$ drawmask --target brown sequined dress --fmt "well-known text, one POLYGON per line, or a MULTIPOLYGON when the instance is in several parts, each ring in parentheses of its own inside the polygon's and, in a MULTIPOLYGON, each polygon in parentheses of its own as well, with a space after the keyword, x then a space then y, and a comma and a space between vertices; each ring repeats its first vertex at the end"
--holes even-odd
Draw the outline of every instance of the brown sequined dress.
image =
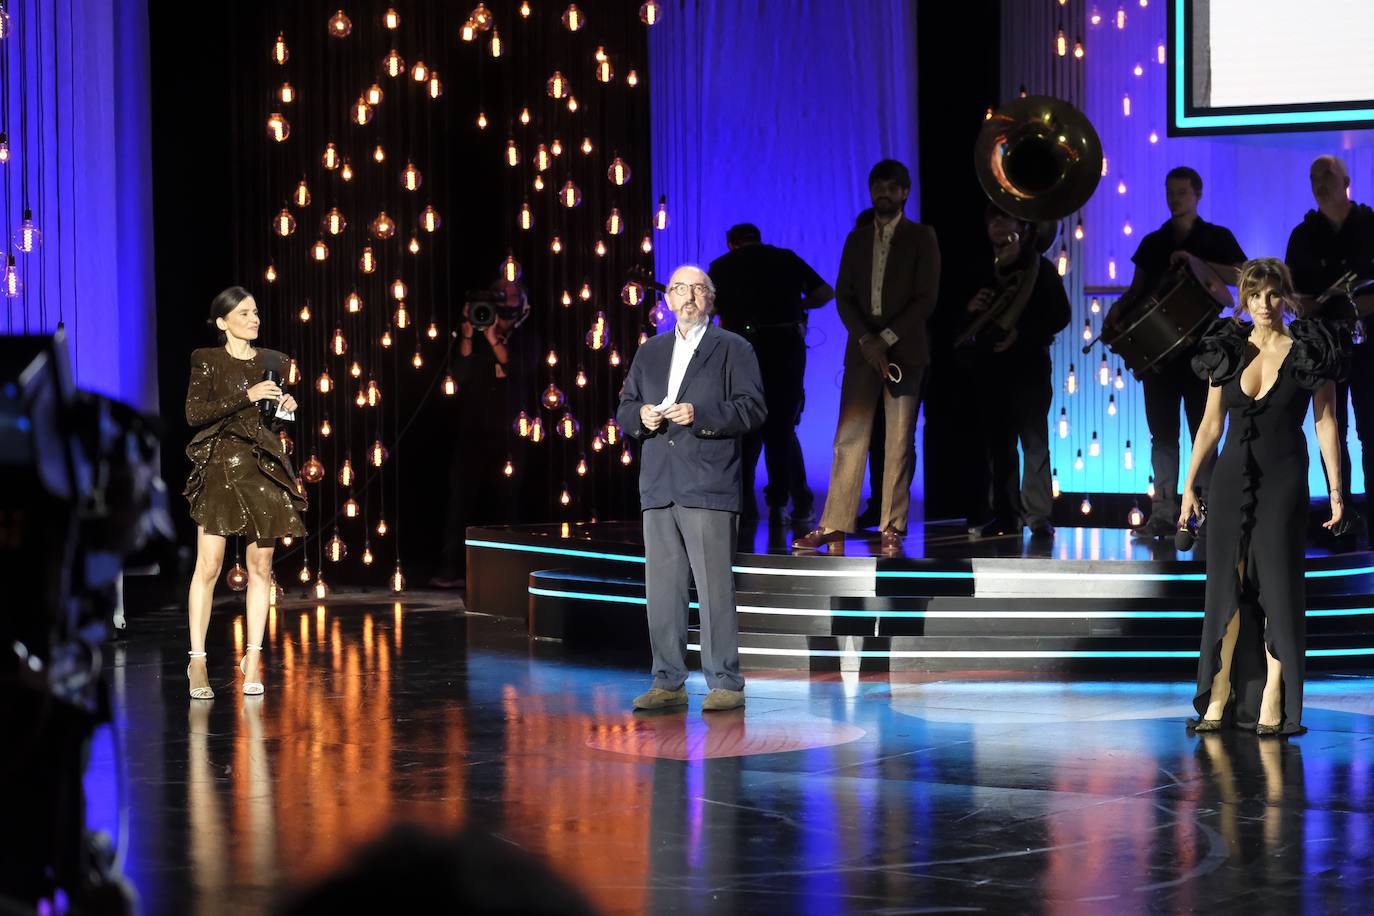
POLYGON ((266 547, 276 538, 307 534, 299 514, 306 506, 283 442, 275 431, 262 420, 257 406, 248 400, 247 389, 263 379, 264 371, 271 368, 284 377, 289 358, 275 350, 259 349, 248 359, 233 358, 223 346, 194 350, 186 402, 186 421, 196 432, 186 450, 193 466, 184 493, 190 505, 190 515, 207 533, 226 536, 242 535, 266 547))

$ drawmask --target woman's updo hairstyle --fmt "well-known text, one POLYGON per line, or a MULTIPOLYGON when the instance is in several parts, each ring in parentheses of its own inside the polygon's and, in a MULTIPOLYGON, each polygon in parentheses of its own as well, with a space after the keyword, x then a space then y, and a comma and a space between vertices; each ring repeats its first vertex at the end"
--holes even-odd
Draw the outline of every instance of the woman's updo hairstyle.
POLYGON ((245 299, 250 297, 252 293, 240 286, 232 286, 219 293, 212 301, 207 322, 208 327, 217 334, 218 343, 224 344, 227 340, 225 332, 219 329, 216 323, 217 319, 226 318, 245 299))

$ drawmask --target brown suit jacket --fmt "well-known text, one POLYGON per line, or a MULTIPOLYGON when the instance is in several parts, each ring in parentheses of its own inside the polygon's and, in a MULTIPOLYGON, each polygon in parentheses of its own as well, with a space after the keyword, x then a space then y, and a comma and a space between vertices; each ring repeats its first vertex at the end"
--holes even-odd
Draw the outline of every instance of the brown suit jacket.
POLYGON ((865 335, 889 329, 899 338, 889 351, 890 358, 905 370, 926 367, 930 361, 927 322, 935 307, 939 282, 940 258, 938 243, 933 229, 903 217, 894 232, 884 274, 880 315, 873 316, 871 306, 872 268, 875 229, 872 223, 857 227, 849 233, 842 252, 836 288, 837 310, 849 333, 845 354, 845 369, 864 365, 857 342, 865 335))

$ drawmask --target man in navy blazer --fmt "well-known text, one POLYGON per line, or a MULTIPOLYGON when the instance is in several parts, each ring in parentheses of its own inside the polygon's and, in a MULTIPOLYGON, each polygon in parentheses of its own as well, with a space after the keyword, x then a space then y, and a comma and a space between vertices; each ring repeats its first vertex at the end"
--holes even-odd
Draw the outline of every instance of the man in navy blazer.
POLYGON ((703 704, 703 711, 734 709, 744 704, 744 681, 740 673, 733 562, 741 503, 741 436, 761 427, 767 415, 756 355, 746 339, 711 325, 715 288, 708 274, 696 265, 684 265, 675 270, 667 287, 668 304, 678 321, 672 333, 652 337, 638 349, 622 390, 617 419, 624 432, 641 442, 640 489, 646 556, 646 596, 653 662, 651 689, 633 701, 638 710, 687 705, 685 686, 690 583, 695 583, 699 602, 702 670, 711 689, 703 704))

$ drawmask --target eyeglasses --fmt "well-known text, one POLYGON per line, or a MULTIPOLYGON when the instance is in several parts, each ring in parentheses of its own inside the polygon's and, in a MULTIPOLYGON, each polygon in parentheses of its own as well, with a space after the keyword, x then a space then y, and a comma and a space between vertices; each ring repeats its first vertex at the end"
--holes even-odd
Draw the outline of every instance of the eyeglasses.
POLYGON ((668 286, 668 292, 675 295, 684 296, 689 293, 703 295, 707 293, 709 288, 706 284, 700 283, 689 284, 681 282, 677 282, 668 286))

